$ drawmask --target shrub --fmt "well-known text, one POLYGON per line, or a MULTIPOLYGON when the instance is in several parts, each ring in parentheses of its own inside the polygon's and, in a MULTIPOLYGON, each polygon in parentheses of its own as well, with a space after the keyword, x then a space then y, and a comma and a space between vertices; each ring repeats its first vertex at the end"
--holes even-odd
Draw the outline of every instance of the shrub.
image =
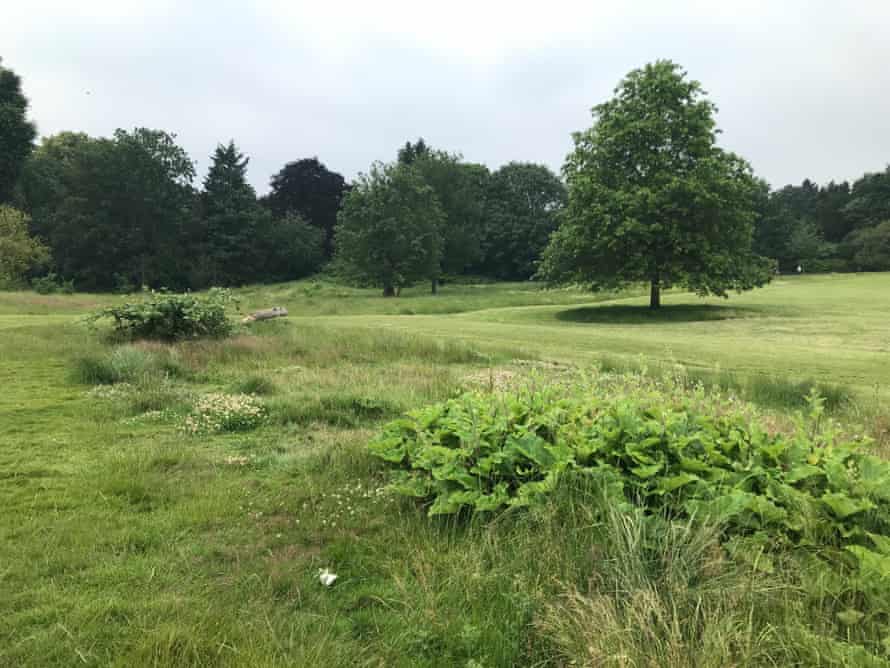
MULTIPOLYGON (((795 541, 831 526, 836 538, 848 533, 863 511, 880 508, 886 483, 886 517, 880 517, 890 530, 890 466, 860 450, 856 444, 834 442, 800 432, 793 436, 766 433, 747 413, 727 407, 721 414, 706 414, 687 397, 662 394, 595 394, 585 387, 554 388, 492 395, 470 392, 448 402, 412 411, 404 418, 390 423, 370 446, 373 454, 404 469, 396 485, 403 493, 431 500, 430 514, 451 514, 466 508, 485 510, 528 505, 552 490, 561 471, 576 470, 613 483, 626 502, 685 516, 722 510, 720 519, 746 530, 774 530, 795 541), (806 511, 819 519, 818 528, 798 516, 806 511)), ((811 397, 821 417, 824 399, 811 397)))
POLYGON ((139 302, 110 307, 96 313, 89 319, 93 322, 109 318, 113 320, 116 334, 122 338, 139 339, 173 340, 203 338, 220 338, 230 334, 233 326, 227 315, 227 309, 238 302, 228 290, 214 288, 203 294, 178 294, 152 291, 139 302))
POLYGON ((373 454, 395 466, 391 490, 426 503, 430 516, 538 506, 557 491, 562 479, 585 477, 598 485, 612 507, 624 513, 719 525, 721 545, 728 557, 763 573, 791 573, 810 605, 823 609, 821 627, 801 631, 817 634, 824 645, 815 653, 834 652, 835 642, 853 650, 835 650, 856 660, 846 665, 863 665, 862 656, 885 653, 880 640, 890 634, 890 464, 864 450, 862 443, 841 441, 834 425, 824 417, 824 401, 814 393, 810 397, 810 413, 791 434, 771 433, 761 427, 748 408, 730 400, 709 399, 702 393, 683 394, 676 387, 640 389, 628 380, 625 387, 581 384, 494 395, 468 393, 450 401, 416 410, 386 426, 369 447, 373 454), (792 559, 798 568, 783 568, 792 559))

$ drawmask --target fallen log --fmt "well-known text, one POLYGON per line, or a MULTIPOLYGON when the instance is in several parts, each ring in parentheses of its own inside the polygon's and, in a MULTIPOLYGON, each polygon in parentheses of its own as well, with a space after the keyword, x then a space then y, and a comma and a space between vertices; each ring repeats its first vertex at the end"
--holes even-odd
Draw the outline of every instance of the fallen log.
POLYGON ((288 312, 286 308, 277 306, 272 308, 256 311, 243 318, 241 322, 245 324, 257 321, 266 320, 275 318, 288 316, 288 312))

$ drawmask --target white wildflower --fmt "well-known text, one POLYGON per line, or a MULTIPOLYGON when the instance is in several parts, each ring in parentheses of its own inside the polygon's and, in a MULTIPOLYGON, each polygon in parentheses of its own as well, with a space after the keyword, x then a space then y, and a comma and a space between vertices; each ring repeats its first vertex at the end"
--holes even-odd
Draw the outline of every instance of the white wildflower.
POLYGON ((319 569, 319 579, 322 585, 328 587, 332 586, 339 576, 326 568, 323 569, 319 569))

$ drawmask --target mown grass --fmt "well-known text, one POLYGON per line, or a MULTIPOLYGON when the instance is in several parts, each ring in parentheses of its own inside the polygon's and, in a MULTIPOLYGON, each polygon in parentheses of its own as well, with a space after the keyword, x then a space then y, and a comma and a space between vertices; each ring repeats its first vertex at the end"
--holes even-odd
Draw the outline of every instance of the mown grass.
MULTIPOLYGON (((368 666, 757 665, 865 665, 806 633, 832 610, 791 571, 757 575, 720 557, 713 538, 719 529, 612 515, 583 481, 568 481, 557 496, 534 512, 507 514, 493 521, 431 521, 416 506, 381 493, 383 473, 364 448, 381 423, 409 408, 449 398, 470 378, 566 374, 573 365, 642 369, 734 392, 782 416, 798 407, 814 382, 850 430, 890 425, 880 408, 888 375, 887 275, 790 281, 728 302, 732 309, 654 323, 556 317, 569 309, 599 308, 583 293, 517 285, 445 286, 437 298, 420 286, 397 300, 382 300, 375 292, 312 282, 242 290, 246 308, 281 304, 294 314, 287 320, 257 323, 227 341, 110 346, 78 322, 85 312, 119 297, 0 295, 0 504, 0 664, 20 666, 123 665, 192 666, 368 666), (190 434, 181 429, 195 397, 212 392, 256 394, 269 410, 263 425, 254 431, 190 434), (324 566, 341 576, 332 588, 321 587, 316 574, 324 566), (101 398, 110 387, 119 397, 101 398)), ((665 301, 690 304, 690 298, 672 294, 665 301)))

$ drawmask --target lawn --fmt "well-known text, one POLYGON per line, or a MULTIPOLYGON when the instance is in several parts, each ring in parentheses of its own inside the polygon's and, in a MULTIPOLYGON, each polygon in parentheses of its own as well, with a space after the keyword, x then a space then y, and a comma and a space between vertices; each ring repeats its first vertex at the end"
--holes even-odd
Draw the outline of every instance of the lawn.
MULTIPOLYGON (((839 395, 834 414, 848 426, 886 440, 890 344, 890 274, 783 277, 764 289, 722 301, 669 292, 663 313, 649 313, 639 292, 595 296, 573 290, 545 291, 532 284, 446 285, 437 297, 420 287, 387 301, 373 292, 311 281, 239 291, 246 308, 282 305, 292 312, 287 320, 255 324, 228 341, 130 345, 116 351, 82 323, 83 314, 123 297, 0 293, 0 540, 0 665, 315 666, 454 666, 565 665, 560 638, 570 632, 553 622, 555 611, 572 609, 566 591, 590 578, 596 562, 595 542, 608 546, 608 534, 579 515, 566 520, 559 505, 533 518, 509 516, 497 523, 430 521, 418 508, 387 495, 382 467, 364 451, 382 423, 413 407, 446 399, 467 385, 510 374, 565 374, 594 364, 698 373, 758 403, 764 414, 782 419, 815 381, 839 395), (182 419, 198 397, 212 393, 257 394, 269 416, 257 430, 221 434, 190 434, 182 419), (95 365, 110 367, 123 383, 96 388, 95 365), (331 568, 341 577, 331 589, 318 583, 318 569, 331 568)), ((801 654, 760 629, 742 658, 754 666, 801 654)), ((774 595, 774 630, 800 610, 774 595)), ((741 599, 725 600, 727 620, 738 601, 762 607, 749 588, 741 599)), ((746 633, 741 622, 716 637, 746 633)), ((709 646, 712 666, 728 656, 709 646)))

